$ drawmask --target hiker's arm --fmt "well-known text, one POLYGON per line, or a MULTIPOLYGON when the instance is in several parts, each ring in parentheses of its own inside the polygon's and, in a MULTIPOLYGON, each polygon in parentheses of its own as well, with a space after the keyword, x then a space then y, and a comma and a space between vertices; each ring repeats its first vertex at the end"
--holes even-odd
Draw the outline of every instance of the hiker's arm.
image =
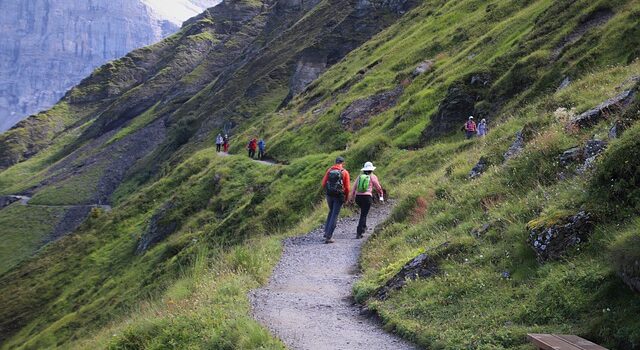
POLYGON ((357 186, 358 180, 359 182, 359 177, 357 177, 355 181, 352 185, 351 193, 350 195, 351 199, 355 198, 357 186))
POLYGON ((328 178, 328 171, 327 171, 324 176, 321 183, 321 187, 324 188, 325 188, 328 178))
POLYGON ((345 189, 345 200, 346 202, 349 198, 350 190, 350 178, 349 174, 346 170, 344 171, 343 172, 343 182, 345 189))
POLYGON ((375 175, 371 177, 371 178, 373 186, 380 197, 383 197, 383 190, 381 186, 377 177, 375 175))

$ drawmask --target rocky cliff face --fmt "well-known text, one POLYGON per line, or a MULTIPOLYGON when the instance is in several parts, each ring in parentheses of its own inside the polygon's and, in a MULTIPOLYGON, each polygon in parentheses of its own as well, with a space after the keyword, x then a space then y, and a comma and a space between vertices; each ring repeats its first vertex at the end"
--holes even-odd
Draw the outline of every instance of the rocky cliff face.
POLYGON ((161 1, 141 0, 88 1, 76 0, 53 1, 47 0, 0 1, 0 80, 0 132, 8 129, 24 117, 50 107, 62 97, 67 90, 76 84, 98 66, 108 61, 122 56, 136 48, 153 43, 178 30, 182 21, 199 13, 206 7, 215 5, 218 0, 184 0, 173 2, 169 7, 161 1))

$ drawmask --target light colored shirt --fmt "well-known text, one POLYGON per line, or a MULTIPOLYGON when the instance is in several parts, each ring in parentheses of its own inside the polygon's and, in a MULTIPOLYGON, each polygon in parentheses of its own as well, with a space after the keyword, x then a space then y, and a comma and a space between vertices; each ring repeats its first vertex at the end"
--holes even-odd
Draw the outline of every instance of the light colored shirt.
POLYGON ((477 127, 477 134, 480 136, 485 136, 487 133, 487 124, 485 123, 479 123, 477 127))
POLYGON ((355 182, 353 186, 352 187, 352 198, 356 195, 366 195, 373 196, 373 191, 374 187, 379 196, 383 196, 383 190, 376 175, 372 174, 370 175, 370 179, 368 188, 366 192, 359 192, 357 189, 358 182, 361 176, 363 176, 362 174, 357 177, 355 182))

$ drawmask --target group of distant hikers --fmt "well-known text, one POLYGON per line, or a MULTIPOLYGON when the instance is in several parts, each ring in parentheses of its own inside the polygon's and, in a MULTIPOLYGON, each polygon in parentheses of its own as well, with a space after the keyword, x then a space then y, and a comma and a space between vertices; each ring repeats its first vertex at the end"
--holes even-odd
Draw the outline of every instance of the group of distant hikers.
POLYGON ((251 139, 250 140, 246 148, 247 148, 248 152, 248 156, 253 159, 255 158, 256 154, 256 150, 258 151, 258 155, 257 159, 263 159, 265 155, 266 146, 266 142, 262 138, 258 141, 255 137, 251 139))
POLYGON ((221 134, 216 135, 216 141, 215 139, 216 147, 216 152, 221 152, 221 148, 224 150, 222 151, 226 153, 228 152, 229 144, 229 138, 228 134, 225 133, 223 137, 221 134))
POLYGON ((463 129, 465 132, 467 139, 470 139, 477 135, 479 137, 485 137, 488 131, 486 119, 482 119, 477 125, 475 122, 473 116, 470 116, 464 126, 463 129))
MULTIPOLYGON (((326 193, 326 199, 329 210, 324 228, 324 243, 334 243, 333 236, 341 209, 345 203, 356 203, 360 209, 360 216, 356 232, 356 239, 362 238, 367 229, 367 217, 374 200, 374 192, 378 197, 380 202, 384 202, 384 192, 377 177, 373 172, 376 168, 371 162, 366 162, 361 170, 362 172, 352 185, 349 172, 344 167, 344 157, 337 157, 334 165, 327 170, 322 180, 322 186, 326 193)), ((483 137, 488 133, 487 122, 483 118, 477 125, 471 115, 463 127, 468 140, 475 136, 483 137)), ((265 155, 266 143, 263 138, 259 140, 255 137, 250 139, 247 148, 249 157, 254 159, 258 150, 258 159, 262 159, 265 155)), ((228 152, 229 144, 229 138, 227 134, 223 136, 219 133, 216 138, 216 149, 219 153, 222 147, 224 153, 228 152)))
MULTIPOLYGON (((248 152, 248 156, 253 159, 256 159, 256 152, 257 150, 257 159, 263 159, 265 155, 266 149, 266 143, 264 139, 257 140, 254 136, 249 142, 246 148, 248 152)), ((229 139, 228 134, 218 134, 216 137, 216 152, 221 152, 221 148, 225 154, 227 153, 229 148, 229 139)))

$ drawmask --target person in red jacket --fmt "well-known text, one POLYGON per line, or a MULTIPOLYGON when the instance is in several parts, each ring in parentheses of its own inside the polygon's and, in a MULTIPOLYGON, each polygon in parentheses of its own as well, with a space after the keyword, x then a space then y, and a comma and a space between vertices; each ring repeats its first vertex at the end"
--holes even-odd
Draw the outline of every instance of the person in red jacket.
POLYGON ((247 146, 248 152, 249 157, 253 159, 255 156, 256 151, 257 147, 257 140, 256 138, 252 138, 247 146))
POLYGON ((334 243, 332 236, 337 224, 338 217, 342 206, 349 198, 350 188, 350 179, 349 172, 343 167, 344 163, 344 158, 338 157, 335 162, 335 164, 327 170, 322 180, 322 186, 326 191, 326 197, 329 210, 324 229, 325 233, 324 232, 325 243, 334 243))

